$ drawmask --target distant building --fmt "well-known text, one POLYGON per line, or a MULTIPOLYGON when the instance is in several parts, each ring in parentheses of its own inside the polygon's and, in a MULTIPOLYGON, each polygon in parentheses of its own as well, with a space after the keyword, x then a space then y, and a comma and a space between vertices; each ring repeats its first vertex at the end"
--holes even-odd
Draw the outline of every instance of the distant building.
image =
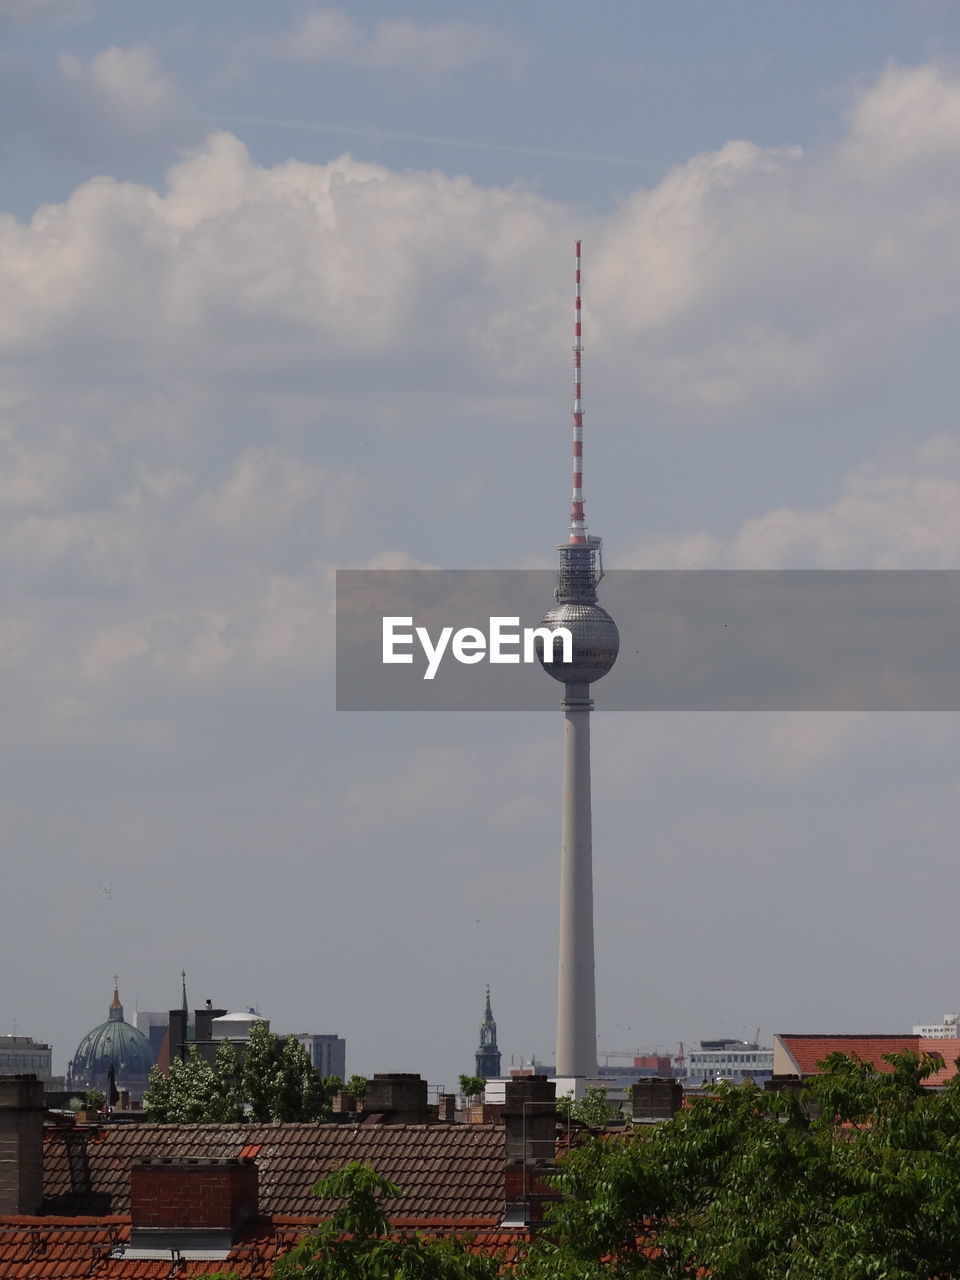
POLYGON ((225 1009, 214 1007, 212 1000, 207 999, 203 1008, 194 1009, 192 1022, 188 1015, 185 994, 180 1009, 171 1009, 169 1013, 168 1061, 161 1060, 162 1069, 167 1070, 170 1062, 179 1059, 186 1062, 191 1047, 195 1046, 197 1051, 209 1064, 213 1065, 218 1047, 223 1040, 228 1040, 240 1050, 248 1043, 250 1030, 254 1023, 263 1022, 269 1030, 269 1022, 253 1011, 230 1013, 225 1009))
POLYGON ((258 1023, 262 1023, 269 1030, 269 1021, 265 1019, 254 1009, 249 1009, 224 1013, 213 1018, 210 1030, 211 1039, 215 1041, 227 1039, 236 1044, 245 1044, 249 1042, 252 1029, 258 1023))
POLYGON ((107 1094, 109 1074, 112 1066, 116 1088, 128 1090, 132 1099, 139 1100, 147 1086, 149 1073, 154 1063, 154 1054, 146 1037, 135 1027, 125 1022, 117 985, 108 1012, 108 1020, 91 1030, 81 1041, 68 1067, 66 1081, 68 1090, 98 1089, 107 1094))
MULTIPOLYGON (((253 1008, 231 1012, 214 1006, 212 1000, 207 999, 203 1007, 195 1009, 191 1017, 188 1007, 184 980, 181 1005, 167 1013, 163 1047, 157 1059, 161 1069, 167 1071, 171 1062, 178 1060, 185 1061, 192 1046, 212 1066, 220 1044, 225 1040, 230 1042, 241 1057, 249 1042, 251 1031, 256 1024, 262 1024, 269 1032, 271 1023, 253 1008)), ((294 1038, 306 1049, 313 1067, 325 1077, 335 1075, 345 1080, 345 1040, 334 1034, 294 1033, 294 1038)))
POLYGON ((556 1074, 555 1065, 542 1062, 534 1055, 527 1059, 522 1059, 519 1067, 513 1065, 513 1059, 508 1074, 510 1078, 518 1078, 536 1075, 544 1075, 550 1078, 556 1074))
POLYGON ((138 1030, 148 1039, 156 1062, 168 1028, 168 1013, 164 1011, 138 1011, 135 1016, 135 1024, 138 1030))
POLYGON ((10 1075, 24 1073, 36 1075, 40 1080, 49 1085, 52 1080, 52 1051, 50 1045, 34 1041, 32 1037, 15 1035, 0 1035, 0 1075, 10 1075))
POLYGON ((954 1013, 943 1014, 943 1020, 941 1024, 925 1025, 914 1025, 912 1029, 913 1035, 928 1039, 955 1039, 960 1038, 960 1014, 954 1013))
POLYGON ((759 1084, 772 1078, 773 1070, 774 1052, 772 1048, 762 1048, 755 1042, 722 1039, 722 1040, 701 1040, 699 1050, 690 1050, 687 1059, 687 1073, 684 1083, 689 1088, 696 1088, 705 1084, 710 1085, 722 1080, 739 1085, 749 1078, 759 1084))
POLYGON ((480 1042, 475 1054, 475 1075, 485 1080, 500 1078, 501 1072, 501 1056, 497 1043, 497 1032, 496 1023, 493 1017, 490 996, 490 989, 487 985, 485 1011, 480 1030, 480 1042))
POLYGON ((306 1049, 313 1067, 324 1077, 337 1076, 342 1080, 346 1080, 346 1053, 345 1039, 333 1034, 295 1033, 294 1038, 306 1049))

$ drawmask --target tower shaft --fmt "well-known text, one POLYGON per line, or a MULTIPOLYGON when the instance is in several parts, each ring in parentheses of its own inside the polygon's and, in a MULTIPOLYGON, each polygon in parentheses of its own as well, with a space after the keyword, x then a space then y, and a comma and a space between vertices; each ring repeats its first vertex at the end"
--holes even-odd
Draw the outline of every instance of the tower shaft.
POLYGON ((592 705, 588 684, 567 683, 565 687, 560 917, 556 1058, 556 1075, 564 1077, 597 1075, 597 1055, 593 896, 590 749, 590 709, 592 705))

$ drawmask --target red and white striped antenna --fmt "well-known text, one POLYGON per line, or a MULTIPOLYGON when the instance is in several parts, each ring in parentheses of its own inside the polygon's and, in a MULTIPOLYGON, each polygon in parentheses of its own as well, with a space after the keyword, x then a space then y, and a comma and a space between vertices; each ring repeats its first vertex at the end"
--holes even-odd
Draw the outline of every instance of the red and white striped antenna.
POLYGON ((568 543, 573 544, 584 544, 588 542, 583 506, 582 473, 582 457, 583 423, 581 375, 582 335, 581 300, 581 243, 578 239, 575 248, 575 259, 574 368, 573 433, 572 458, 573 484, 570 529, 568 543))

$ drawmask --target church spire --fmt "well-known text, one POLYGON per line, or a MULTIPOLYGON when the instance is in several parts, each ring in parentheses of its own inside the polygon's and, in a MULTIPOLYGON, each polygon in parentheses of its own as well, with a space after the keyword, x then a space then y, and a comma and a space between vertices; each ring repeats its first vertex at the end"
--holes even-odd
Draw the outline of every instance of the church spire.
POLYGON ((113 998, 109 1007, 108 1016, 109 1021, 124 1022, 124 1012, 122 1004, 120 1000, 118 988, 118 976, 114 974, 114 987, 113 998))
POLYGON ((475 1074, 486 1080, 500 1077, 501 1069, 501 1057, 497 1042, 497 1030, 492 1011, 489 984, 486 988, 486 1001, 484 1017, 480 1029, 480 1042, 475 1057, 475 1074))

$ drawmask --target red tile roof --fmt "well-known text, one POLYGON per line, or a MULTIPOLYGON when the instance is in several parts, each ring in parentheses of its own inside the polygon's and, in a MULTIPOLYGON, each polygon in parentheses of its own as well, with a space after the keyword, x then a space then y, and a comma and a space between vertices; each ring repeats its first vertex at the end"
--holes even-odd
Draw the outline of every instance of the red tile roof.
POLYGON ((783 1034, 778 1037, 795 1062, 800 1075, 819 1074, 819 1063, 832 1053, 840 1052, 869 1063, 879 1071, 891 1072, 893 1067, 882 1059, 884 1054, 907 1052, 938 1054, 943 1060, 945 1066, 927 1079, 928 1086, 941 1085, 956 1074, 955 1060, 960 1056, 960 1039, 926 1039, 913 1035, 797 1035, 783 1034))
POLYGON ((44 1149, 45 1211, 56 1214, 115 1214, 129 1211, 130 1166, 146 1157, 235 1157, 256 1145, 260 1185, 260 1210, 263 1215, 302 1215, 315 1221, 331 1213, 335 1202, 319 1201, 310 1193, 314 1182, 331 1170, 356 1159, 373 1165, 381 1175, 402 1187, 402 1195, 389 1204, 390 1217, 485 1220, 490 1226, 500 1221, 504 1204, 505 1133, 503 1127, 474 1125, 395 1125, 357 1128, 346 1124, 133 1125, 115 1124, 91 1131, 49 1130, 44 1149))
MULTIPOLYGON (((93 1275, 99 1280, 169 1280, 172 1270, 173 1257, 149 1259, 122 1256, 131 1239, 129 1218, 113 1216, 105 1219, 36 1217, 0 1218, 0 1280, 82 1280, 93 1275)), ((242 1277, 268 1277, 276 1256, 294 1244, 295 1237, 284 1238, 270 1223, 256 1222, 244 1229, 225 1260, 184 1258, 176 1270, 177 1277, 199 1276, 227 1269, 242 1277)))
MULTIPOLYGON (((228 1270, 244 1280, 267 1280, 277 1257, 295 1244, 313 1224, 298 1218, 283 1217, 247 1224, 224 1260, 181 1258, 173 1271, 173 1258, 146 1259, 123 1255, 130 1242, 130 1223, 128 1217, 114 1215, 104 1218, 0 1217, 0 1280, 132 1280, 168 1280, 172 1273, 182 1280, 228 1270)), ((428 1237, 456 1235, 464 1239, 470 1251, 492 1255, 503 1252, 506 1261, 515 1257, 517 1249, 530 1239, 528 1230, 500 1231, 486 1220, 400 1219, 394 1224, 402 1233, 417 1231, 428 1237)))

